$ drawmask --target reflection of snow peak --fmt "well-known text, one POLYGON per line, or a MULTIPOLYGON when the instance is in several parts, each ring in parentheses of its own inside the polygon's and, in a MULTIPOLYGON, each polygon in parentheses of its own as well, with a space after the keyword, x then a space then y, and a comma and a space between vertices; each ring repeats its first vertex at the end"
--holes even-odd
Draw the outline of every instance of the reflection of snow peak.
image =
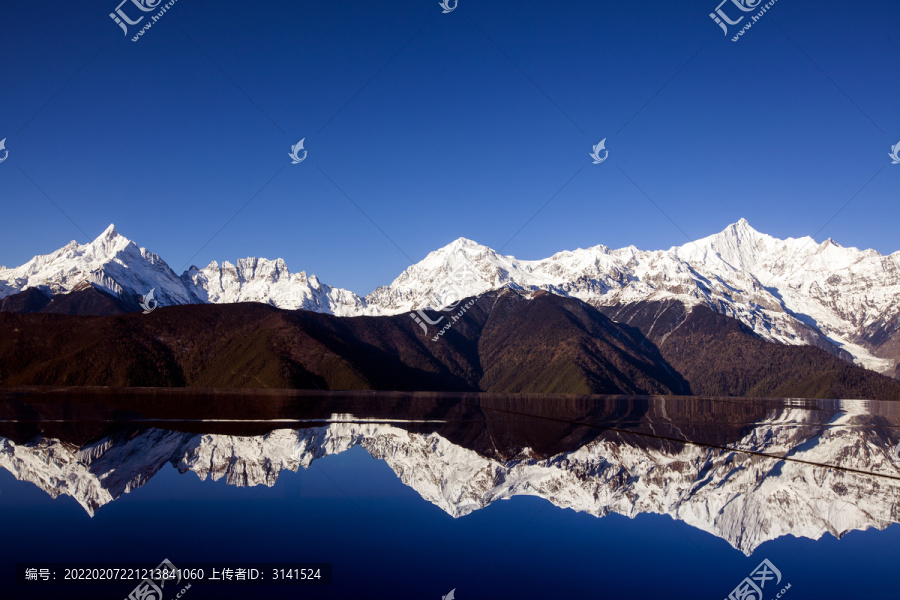
POLYGON ((854 421, 853 411, 842 413, 814 438, 802 424, 804 411, 789 411, 775 422, 757 426, 731 447, 740 450, 786 455, 799 461, 836 465, 836 469, 687 444, 639 447, 621 440, 598 439, 576 450, 539 460, 527 448, 507 461, 492 460, 436 434, 413 433, 386 423, 347 422, 303 430, 282 429, 260 436, 197 435, 150 429, 128 440, 106 439, 81 449, 47 437, 22 446, 0 437, 0 465, 21 480, 33 482, 54 497, 63 493, 76 499, 92 516, 97 508, 142 485, 168 461, 184 472, 239 486, 273 485, 282 470, 305 469, 316 459, 362 445, 373 457, 385 461, 406 485, 453 517, 460 517, 500 500, 523 494, 543 497, 556 506, 600 516, 615 512, 630 517, 647 512, 668 515, 717 536, 749 555, 761 543, 787 534, 816 539, 827 533, 839 536, 854 529, 883 528, 897 519, 890 513, 900 493, 900 466, 890 460, 890 445, 864 427, 846 427, 854 421), (842 470, 868 467, 888 477, 873 477, 842 470))

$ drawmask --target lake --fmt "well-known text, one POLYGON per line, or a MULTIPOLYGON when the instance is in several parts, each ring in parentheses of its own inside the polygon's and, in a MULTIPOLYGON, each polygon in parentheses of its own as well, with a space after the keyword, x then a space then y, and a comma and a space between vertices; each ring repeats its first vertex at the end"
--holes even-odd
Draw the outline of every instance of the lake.
POLYGON ((160 588, 161 598, 444 598, 612 598, 771 599, 900 597, 900 405, 870 401, 830 400, 273 391, 258 390, 9 388, 0 391, 0 595, 4 598, 128 598, 138 581, 65 583, 66 564, 156 566, 166 559, 178 568, 252 565, 329 565, 331 581, 214 581, 170 582, 160 588), (21 580, 26 568, 55 570, 56 580, 21 580))

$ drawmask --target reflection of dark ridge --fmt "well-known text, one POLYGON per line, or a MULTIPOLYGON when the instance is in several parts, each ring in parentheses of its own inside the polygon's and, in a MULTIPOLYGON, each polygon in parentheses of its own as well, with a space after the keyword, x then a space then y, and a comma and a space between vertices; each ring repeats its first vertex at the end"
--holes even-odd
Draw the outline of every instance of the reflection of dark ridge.
MULTIPOLYGON (((29 439, 39 432, 79 444, 101 437, 116 429, 115 424, 104 421, 144 419, 142 426, 157 425, 162 428, 197 433, 226 433, 232 435, 256 435, 284 427, 309 427, 313 424, 190 422, 205 419, 251 420, 282 419, 331 421, 334 414, 350 414, 356 418, 430 420, 449 421, 446 425, 431 423, 397 423, 398 427, 417 432, 438 432, 459 445, 499 458, 527 447, 541 455, 552 455, 592 439, 595 434, 576 423, 563 423, 552 427, 530 418, 499 417, 495 411, 485 415, 484 406, 508 406, 513 403, 527 414, 554 416, 565 415, 569 420, 611 423, 622 429, 637 429, 647 420, 647 398, 608 396, 558 396, 490 394, 390 393, 354 392, 349 393, 283 392, 232 390, 202 390, 85 388, 65 389, 39 389, 27 396, 16 389, 5 402, 0 402, 0 421, 19 420, 34 423, 0 423, 0 432, 10 432, 6 437, 21 441, 29 439), (54 423, 68 418, 73 423, 54 423)), ((766 411, 752 406, 711 404, 718 435, 730 438, 740 435, 741 427, 760 418, 766 411)), ((691 406, 683 401, 678 407, 691 406)))
MULTIPOLYGON (((500 461, 515 457, 527 449, 533 458, 544 458, 568 452, 598 439, 617 439, 625 432, 640 437, 644 446, 655 447, 660 443, 685 443, 725 450, 764 423, 774 421, 791 409, 801 411, 803 422, 787 424, 805 437, 819 436, 842 410, 839 401, 764 401, 740 402, 711 398, 598 396, 464 393, 313 392, 298 390, 247 390, 147 388, 10 388, 0 390, 0 422, 0 435, 22 444, 41 434, 80 446, 104 437, 152 427, 193 434, 207 433, 237 436, 260 436, 277 429, 308 429, 344 419, 382 420, 412 433, 437 433, 455 444, 500 461), (206 419, 222 419, 226 422, 202 422, 206 419)), ((866 402, 859 406, 871 412, 865 422, 871 429, 886 428, 883 436, 887 444, 889 428, 897 427, 899 408, 889 403, 866 402)), ((760 453, 768 458, 783 459, 776 455, 760 453)))
POLYGON ((783 401, 725 402, 712 398, 466 394, 461 395, 365 393, 336 394, 179 390, 46 390, 16 391, 0 401, 0 416, 30 416, 32 423, 0 423, 0 437, 14 432, 20 440, 0 438, 0 464, 19 479, 36 484, 55 498, 61 493, 75 498, 89 514, 146 483, 167 465, 236 486, 274 485, 281 472, 309 468, 314 461, 358 447, 387 464, 405 484, 453 517, 464 516, 500 500, 534 494, 561 508, 571 508, 601 517, 613 512, 629 516, 649 512, 666 514, 719 536, 748 555, 762 542, 789 534, 816 539, 827 532, 839 537, 849 531, 897 522, 900 467, 892 454, 897 442, 898 407, 880 403, 783 401), (185 419, 213 414, 215 418, 292 418, 292 422, 198 422, 185 419), (105 422, 111 415, 146 421, 105 422), (71 418, 65 424, 47 421, 52 416, 71 418))
POLYGON ((197 399, 207 403, 202 406, 202 417, 209 418, 222 406, 234 408, 240 400, 250 405, 252 418, 257 418, 261 410, 275 409, 287 405, 314 410, 323 402, 379 400, 381 402, 406 399, 441 400, 466 400, 486 398, 513 400, 517 402, 539 401, 542 408, 556 408, 566 410, 599 400, 616 399, 635 400, 664 399, 670 402, 721 404, 739 407, 742 411, 748 407, 767 409, 789 407, 836 412, 849 402, 859 403, 880 413, 900 417, 900 403, 865 400, 841 400, 670 396, 584 395, 554 394, 509 394, 493 393, 346 391, 319 391, 284 389, 155 388, 75 387, 23 386, 19 387, 0 387, 0 409, 11 401, 22 400, 34 405, 39 399, 49 403, 114 402, 118 408, 132 406, 143 412, 158 404, 169 409, 175 407, 170 400, 177 399, 181 402, 197 399))
MULTIPOLYGON (((671 444, 682 445, 692 445, 712 449, 739 453, 766 458, 778 461, 786 461, 818 467, 824 467, 845 472, 865 475, 900 481, 900 476, 882 474, 868 470, 856 469, 818 462, 797 459, 790 456, 794 449, 783 455, 773 454, 684 438, 628 429, 606 425, 570 421, 509 411, 516 415, 558 424, 565 423, 572 425, 578 425, 604 433, 592 436, 585 436, 591 439, 603 439, 624 442, 631 446, 645 450, 651 448, 655 449, 672 448, 671 444)), ((805 428, 807 437, 813 438, 822 428, 812 425, 805 428)), ((881 428, 893 429, 897 427, 882 425, 881 428)), ((748 425, 746 431, 753 430, 752 426, 748 425)), ((495 408, 491 409, 500 412, 508 412, 495 408)))

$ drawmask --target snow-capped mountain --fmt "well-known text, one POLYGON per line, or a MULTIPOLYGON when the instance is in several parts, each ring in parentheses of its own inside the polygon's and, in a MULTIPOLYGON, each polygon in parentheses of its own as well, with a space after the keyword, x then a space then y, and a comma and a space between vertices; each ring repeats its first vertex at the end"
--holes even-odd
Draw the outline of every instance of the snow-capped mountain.
POLYGON ((900 251, 885 257, 875 251, 841 247, 831 239, 819 244, 810 238, 780 240, 758 232, 743 219, 718 234, 664 251, 642 251, 632 246, 615 250, 602 246, 563 252, 542 260, 520 261, 463 238, 431 254, 405 271, 392 284, 367 296, 368 304, 388 314, 422 308, 456 285, 454 274, 461 272, 472 274, 461 295, 465 297, 507 285, 525 291, 543 290, 578 299, 598 307, 629 305, 638 302, 677 300, 689 307, 701 304, 742 321, 763 339, 786 344, 813 344, 838 353, 838 349, 848 352, 859 365, 881 372, 894 370, 897 356, 878 357, 867 342, 866 332, 900 316, 900 251))
POLYGON ((350 291, 325 285, 314 275, 308 275, 304 272, 291 273, 282 259, 270 260, 263 258, 238 259, 235 264, 226 261, 220 266, 215 260, 203 269, 192 267, 181 276, 186 288, 192 291, 201 301, 215 303, 260 302, 291 310, 301 309, 343 316, 361 315, 366 309, 366 301, 350 291))
MULTIPOLYGON (((74 497, 91 516, 102 506, 138 488, 169 463, 181 471, 239 486, 274 485, 281 472, 308 468, 314 460, 360 446, 376 459, 383 460, 403 482, 427 501, 456 518, 517 495, 540 496, 558 507, 602 517, 614 512, 630 517, 643 513, 665 514, 724 539, 748 556, 762 543, 788 534, 817 540, 827 533, 840 537, 848 531, 885 527, 896 521, 896 502, 900 488, 900 464, 892 454, 893 439, 886 439, 858 403, 847 402, 830 418, 816 418, 813 411, 788 408, 774 410, 725 449, 694 443, 655 443, 639 436, 604 435, 576 448, 548 457, 535 457, 527 447, 505 460, 455 444, 438 433, 411 432, 395 424, 373 423, 338 414, 328 426, 299 429, 282 429, 258 436, 199 434, 150 429, 133 436, 107 438, 80 448, 52 437, 39 437, 23 445, 0 437, 0 465, 20 480, 33 482, 55 498, 60 493, 74 497)), ((667 416, 666 399, 654 402, 647 417, 659 425, 679 426, 667 416)))
POLYGON ((179 278, 159 256, 144 248, 140 248, 117 231, 114 225, 110 225, 104 232, 91 243, 80 245, 73 241, 51 254, 36 256, 22 266, 10 269, 0 269, 0 298, 32 288, 38 288, 52 295, 69 293, 87 285, 91 285, 112 295, 131 300, 136 296, 142 296, 155 288, 154 297, 162 305, 186 304, 198 301, 185 287, 179 278))
MULTIPOLYGON (((897 364, 895 358, 873 356, 868 332, 894 320, 900 315, 900 251, 885 257, 876 251, 842 247, 830 238, 819 245, 810 237, 782 240, 755 231, 744 219, 720 233, 676 249, 678 256, 690 264, 703 267, 710 273, 724 273, 730 275, 724 282, 732 287, 746 280, 743 289, 758 292, 748 299, 755 304, 781 307, 790 319, 809 325, 856 358, 861 365, 877 371, 889 371, 897 364)), ((775 332, 773 339, 783 341, 775 332)))
POLYGON ((643 251, 632 246, 614 250, 604 246, 561 252, 542 260, 518 260, 462 237, 407 268, 390 284, 363 296, 324 284, 314 275, 290 272, 283 260, 252 258, 188 269, 179 279, 159 257, 124 238, 111 226, 90 245, 71 243, 53 254, 37 257, 16 269, 0 269, 0 299, 36 286, 55 294, 70 292, 79 284, 89 284, 118 295, 142 295, 154 287, 161 306, 194 302, 228 303, 254 301, 286 309, 303 309, 343 316, 398 314, 427 307, 439 308, 460 299, 507 286, 526 292, 542 290, 579 299, 597 307, 616 307, 640 302, 677 301, 688 307, 703 305, 743 322, 764 339, 785 344, 813 344, 874 370, 892 374, 900 358, 900 251, 885 257, 876 251, 842 247, 830 239, 820 244, 808 237, 782 240, 758 232, 743 219, 719 233, 669 250, 643 251))

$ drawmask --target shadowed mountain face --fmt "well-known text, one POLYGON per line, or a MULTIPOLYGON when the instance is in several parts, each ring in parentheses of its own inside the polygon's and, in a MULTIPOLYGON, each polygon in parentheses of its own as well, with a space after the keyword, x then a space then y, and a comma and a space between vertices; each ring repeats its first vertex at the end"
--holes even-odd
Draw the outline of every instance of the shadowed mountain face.
POLYGON ((693 391, 698 394, 708 394, 723 389, 729 389, 733 394, 743 396, 861 398, 876 398, 900 400, 896 381, 853 366, 832 356, 823 350, 810 346, 793 347, 769 343, 758 338, 743 324, 718 314, 705 307, 697 307, 689 316, 661 345, 661 351, 690 382, 693 391))
POLYGON ((27 290, 11 295, 5 297, 0 300, 0 311, 5 312, 25 313, 40 312, 49 304, 52 296, 38 288, 28 288, 27 290))
POLYGON ((70 495, 91 515, 143 485, 168 464, 182 472, 239 486, 273 485, 283 470, 307 469, 315 460, 359 446, 386 464, 421 497, 456 518, 517 495, 539 496, 554 505, 602 517, 613 512, 632 517, 645 512, 665 514, 724 539, 748 556, 760 543, 785 535, 817 539, 827 533, 839 537, 852 530, 884 528, 897 520, 897 500, 900 496, 900 459, 896 455, 900 414, 896 405, 861 401, 731 401, 704 399, 443 394, 340 394, 158 390, 75 392, 63 390, 41 394, 8 392, 0 407, 0 465, 20 480, 33 482, 52 496, 70 495), (208 413, 213 405, 216 422, 201 422, 193 417, 208 413))
MULTIPOLYGON (((817 348, 764 342, 738 321, 699 306, 687 313, 680 303, 650 303, 616 316, 627 323, 618 323, 585 302, 538 291, 530 299, 509 289, 462 301, 457 312, 423 311, 395 316, 342 317, 307 311, 286 311, 256 303, 162 307, 148 314, 134 313, 96 317, 0 312, 0 385, 170 386, 345 390, 409 390, 568 393, 786 396, 900 399, 900 382, 849 364, 817 348)), ((83 302, 108 301, 100 292, 90 289, 82 295, 83 302)))
POLYGON ((137 299, 127 300, 89 284, 81 284, 69 293, 52 295, 39 288, 31 288, 0 300, 0 312, 41 313, 94 316, 118 315, 141 310, 137 299))
MULTIPOLYGON (((530 301, 512 291, 490 293, 477 300, 441 338, 434 327, 426 335, 410 316, 341 318, 307 311, 285 311, 258 304, 176 306, 144 314, 98 317, 62 317, 57 315, 0 313, 0 383, 7 385, 83 385, 304 388, 309 389, 484 390, 501 392, 620 393, 688 393, 684 382, 662 358, 656 348, 634 329, 621 327, 585 303, 543 293, 530 301)), ((431 313, 431 321, 443 316, 441 327, 450 319, 449 313, 431 313)))
POLYGON ((704 306, 697 306, 688 312, 680 302, 647 302, 603 311, 610 317, 637 328, 659 347, 661 354, 687 381, 693 394, 718 395, 821 398, 872 398, 900 401, 900 386, 897 381, 854 366, 813 345, 790 346, 764 341, 740 321, 720 314, 704 306))

